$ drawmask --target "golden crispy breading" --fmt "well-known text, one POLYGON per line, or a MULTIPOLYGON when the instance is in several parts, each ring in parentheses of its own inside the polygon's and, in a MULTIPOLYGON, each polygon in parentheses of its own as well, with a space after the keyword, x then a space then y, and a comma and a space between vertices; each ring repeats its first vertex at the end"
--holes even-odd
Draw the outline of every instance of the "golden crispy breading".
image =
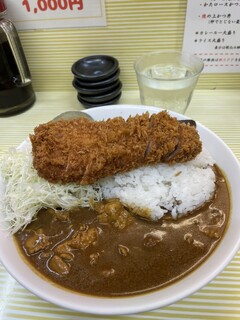
POLYGON ((125 172, 146 165, 162 162, 182 162, 193 159, 201 150, 201 142, 195 128, 179 123, 176 118, 170 117, 167 112, 163 111, 151 116, 147 113, 139 116, 130 117, 126 120, 120 117, 113 118, 106 121, 90 121, 84 118, 73 120, 63 120, 56 122, 51 122, 38 126, 30 137, 32 144, 33 160, 33 164, 40 176, 51 182, 58 182, 63 183, 72 182, 76 182, 80 184, 91 184, 104 177, 110 176, 119 172, 125 172))
POLYGON ((195 127, 188 125, 184 123, 181 123, 180 126, 180 139, 177 152, 171 158, 168 162, 170 163, 185 162, 194 159, 196 156, 202 149, 201 141, 199 140, 199 136, 197 131, 196 131, 195 127))

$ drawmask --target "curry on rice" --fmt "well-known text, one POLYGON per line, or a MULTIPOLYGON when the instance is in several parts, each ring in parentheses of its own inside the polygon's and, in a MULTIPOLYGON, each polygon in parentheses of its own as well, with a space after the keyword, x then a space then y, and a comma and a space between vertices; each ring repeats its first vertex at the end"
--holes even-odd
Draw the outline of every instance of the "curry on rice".
POLYGON ((30 137, 30 152, 25 152, 6 155, 0 163, 0 170, 7 188, 2 202, 7 222, 23 258, 34 270, 48 281, 75 292, 99 296, 125 296, 148 292, 171 284, 185 276, 195 269, 209 257, 223 237, 230 215, 230 195, 225 177, 209 153, 204 149, 196 128, 191 122, 183 123, 163 112, 151 115, 147 113, 126 119, 118 117, 104 121, 90 121, 86 119, 51 122, 38 126, 30 137))
POLYGON ((132 214, 116 199, 95 203, 94 209, 80 208, 69 211, 55 211, 51 209, 42 209, 35 220, 25 229, 16 233, 15 238, 19 249, 26 260, 36 271, 52 282, 71 290, 92 295, 105 296, 124 296, 151 291, 170 284, 180 279, 191 272, 209 257, 223 236, 227 225, 230 209, 230 202, 227 184, 220 170, 215 166, 216 176, 216 189, 214 197, 202 207, 183 217, 175 220, 170 215, 166 215, 158 222, 149 221, 132 214))

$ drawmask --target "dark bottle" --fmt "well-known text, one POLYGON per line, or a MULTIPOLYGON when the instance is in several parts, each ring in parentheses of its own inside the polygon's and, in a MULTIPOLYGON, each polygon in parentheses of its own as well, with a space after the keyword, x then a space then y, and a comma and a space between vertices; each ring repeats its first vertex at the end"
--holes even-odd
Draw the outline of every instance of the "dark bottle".
POLYGON ((31 75, 28 66, 24 52, 18 35, 15 27, 11 21, 5 19, 6 8, 4 0, 0 0, 0 116, 7 116, 22 112, 32 106, 35 101, 35 94, 32 87, 31 75))

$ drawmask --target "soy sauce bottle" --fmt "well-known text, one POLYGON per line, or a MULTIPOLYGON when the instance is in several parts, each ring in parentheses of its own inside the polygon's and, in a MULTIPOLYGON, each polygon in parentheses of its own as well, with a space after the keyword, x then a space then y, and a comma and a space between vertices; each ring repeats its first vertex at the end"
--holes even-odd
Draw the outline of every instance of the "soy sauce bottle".
POLYGON ((31 107, 35 101, 35 94, 32 85, 31 76, 24 52, 16 29, 12 22, 5 18, 6 12, 6 7, 4 0, 0 0, 0 117, 16 114, 24 111, 31 107))

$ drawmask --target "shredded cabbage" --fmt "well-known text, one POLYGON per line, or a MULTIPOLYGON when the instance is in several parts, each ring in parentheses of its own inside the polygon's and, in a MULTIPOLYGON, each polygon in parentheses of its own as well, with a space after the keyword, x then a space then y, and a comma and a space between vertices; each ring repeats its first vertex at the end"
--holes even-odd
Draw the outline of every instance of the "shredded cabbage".
POLYGON ((22 152, 14 149, 5 154, 0 156, 0 218, 2 223, 12 234, 25 227, 34 219, 41 208, 50 208, 55 209, 60 208, 68 210, 76 206, 86 207, 90 206, 89 201, 98 201, 102 199, 101 189, 97 184, 93 185, 82 186, 74 183, 64 184, 53 184, 38 176, 37 172, 33 167, 31 150, 25 150, 22 152))

